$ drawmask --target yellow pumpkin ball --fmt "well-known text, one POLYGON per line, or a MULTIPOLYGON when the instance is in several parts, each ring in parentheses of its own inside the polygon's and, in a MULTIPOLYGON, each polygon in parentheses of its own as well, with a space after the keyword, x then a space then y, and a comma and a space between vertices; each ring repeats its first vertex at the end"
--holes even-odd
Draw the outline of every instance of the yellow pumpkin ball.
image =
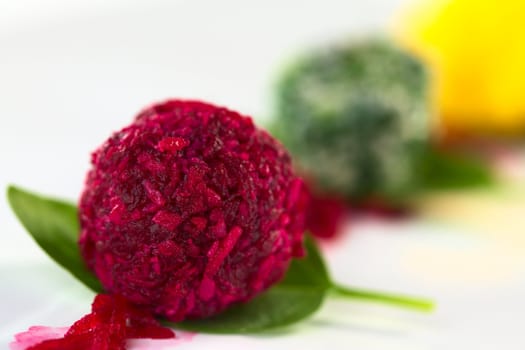
POLYGON ((422 59, 430 68, 433 78, 433 94, 442 130, 451 135, 488 136, 525 136, 525 0, 425 0, 413 4, 398 16, 394 29, 395 37, 400 43, 422 59))

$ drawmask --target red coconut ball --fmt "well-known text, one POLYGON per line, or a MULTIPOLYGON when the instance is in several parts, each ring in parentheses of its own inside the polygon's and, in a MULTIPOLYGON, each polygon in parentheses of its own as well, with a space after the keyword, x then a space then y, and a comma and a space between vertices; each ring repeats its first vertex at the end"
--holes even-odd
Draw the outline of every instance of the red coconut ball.
POLYGON ((206 318, 221 312, 233 303, 247 301, 281 279, 293 257, 300 257, 303 253, 302 243, 307 199, 303 183, 293 172, 290 157, 283 147, 267 133, 256 128, 250 118, 227 109, 196 101, 171 100, 143 110, 131 125, 114 134, 92 156, 92 164, 80 202, 81 237, 79 242, 82 255, 108 292, 124 296, 128 300, 172 321, 179 321, 189 318, 206 318))

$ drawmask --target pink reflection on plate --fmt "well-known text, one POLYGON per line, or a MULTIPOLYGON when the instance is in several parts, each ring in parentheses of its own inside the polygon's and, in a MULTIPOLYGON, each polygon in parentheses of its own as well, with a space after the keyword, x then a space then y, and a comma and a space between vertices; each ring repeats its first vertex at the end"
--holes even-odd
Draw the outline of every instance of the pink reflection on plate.
MULTIPOLYGON (((10 343, 10 350, 24 350, 45 340, 62 338, 70 327, 58 327, 32 326, 27 331, 16 334, 14 341, 10 343)), ((176 331, 176 338, 170 339, 160 339, 156 340, 150 339, 133 339, 127 341, 127 349, 132 350, 166 350, 171 349, 175 346, 192 341, 196 333, 182 332, 176 331)))
POLYGON ((15 340, 10 343, 10 350, 24 350, 45 340, 62 338, 69 328, 70 327, 57 327, 35 326, 31 326, 27 331, 19 333, 15 335, 15 340))

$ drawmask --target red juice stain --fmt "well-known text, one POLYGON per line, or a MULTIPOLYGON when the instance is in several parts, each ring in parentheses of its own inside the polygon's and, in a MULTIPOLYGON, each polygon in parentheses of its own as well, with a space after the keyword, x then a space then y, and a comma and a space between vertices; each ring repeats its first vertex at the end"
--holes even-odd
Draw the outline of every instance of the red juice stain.
POLYGON ((69 328, 67 327, 57 327, 35 326, 31 326, 27 331, 19 333, 15 335, 15 340, 9 344, 11 350, 24 350, 44 341, 52 339, 57 339, 63 337, 67 332, 69 328))

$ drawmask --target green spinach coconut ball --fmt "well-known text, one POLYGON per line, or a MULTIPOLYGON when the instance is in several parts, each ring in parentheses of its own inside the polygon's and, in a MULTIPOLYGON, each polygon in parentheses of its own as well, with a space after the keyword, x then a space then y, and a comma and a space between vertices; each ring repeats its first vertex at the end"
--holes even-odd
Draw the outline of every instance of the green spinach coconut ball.
POLYGON ((285 73, 278 87, 277 117, 272 128, 276 135, 292 153, 300 171, 315 184, 316 189, 325 193, 336 194, 352 201, 363 201, 373 197, 395 201, 413 190, 419 181, 415 169, 420 149, 428 143, 430 116, 427 98, 427 79, 424 67, 416 59, 385 41, 378 40, 357 42, 321 49, 305 56, 285 73))

